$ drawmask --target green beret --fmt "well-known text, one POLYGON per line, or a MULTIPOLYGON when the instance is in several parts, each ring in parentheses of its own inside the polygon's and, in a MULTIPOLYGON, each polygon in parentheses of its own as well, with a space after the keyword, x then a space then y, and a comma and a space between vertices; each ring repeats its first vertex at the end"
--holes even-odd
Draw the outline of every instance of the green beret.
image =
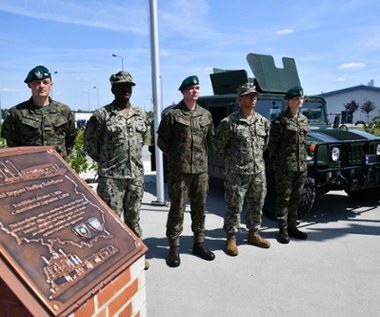
POLYGON ((112 85, 120 83, 128 83, 132 86, 134 86, 136 85, 133 81, 132 75, 130 73, 123 71, 119 71, 118 73, 114 74, 113 73, 110 77, 111 86, 112 85))
POLYGON ((294 97, 302 96, 304 95, 303 88, 299 86, 292 87, 294 88, 289 89, 284 98, 286 99, 290 99, 294 97))
POLYGON ((34 80, 42 80, 47 78, 51 78, 51 74, 47 68, 41 65, 35 67, 31 70, 30 70, 25 80, 23 81, 26 83, 28 83, 34 80))
POLYGON ((254 93, 254 94, 258 94, 258 93, 254 84, 252 83, 247 83, 238 87, 237 90, 236 90, 239 96, 242 96, 254 93))
POLYGON ((199 85, 199 80, 197 76, 193 75, 184 79, 180 86, 178 90, 182 91, 187 88, 194 85, 199 85))

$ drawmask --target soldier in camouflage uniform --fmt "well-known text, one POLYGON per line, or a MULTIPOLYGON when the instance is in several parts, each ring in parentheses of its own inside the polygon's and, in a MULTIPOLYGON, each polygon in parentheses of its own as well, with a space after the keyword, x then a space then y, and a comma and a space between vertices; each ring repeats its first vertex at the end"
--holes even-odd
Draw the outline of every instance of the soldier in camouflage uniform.
POLYGON ((301 231, 296 227, 297 221, 297 210, 300 200, 301 193, 307 176, 307 163, 306 159, 307 151, 307 147, 306 142, 309 129, 308 120, 299 110, 302 106, 304 101, 303 89, 297 86, 290 89, 284 98, 288 100, 288 109, 284 112, 272 122, 271 134, 269 148, 270 157, 273 162, 276 194, 276 216, 278 221, 279 231, 277 239, 280 243, 289 243, 289 236, 299 239, 307 239, 307 234, 301 231))
POLYGON ((247 240, 249 244, 265 248, 270 248, 270 242, 262 238, 259 233, 261 222, 262 210, 266 193, 266 187, 265 166, 263 154, 267 147, 269 140, 270 122, 264 117, 254 111, 258 95, 254 85, 251 82, 238 87, 238 101, 240 106, 240 110, 233 113, 222 120, 216 130, 215 143, 216 152, 225 159, 225 169, 226 173, 225 186, 225 199, 227 204, 224 217, 224 229, 227 233, 226 252, 229 255, 234 256, 238 255, 238 249, 236 239, 236 232, 238 232, 240 224, 240 217, 245 199, 247 205, 246 226, 249 231, 247 240))
MULTIPOLYGON (((98 180, 97 193, 124 221, 127 225, 138 237, 142 238, 142 231, 139 223, 141 204, 144 192, 144 169, 142 159, 142 149, 149 132, 149 124, 145 111, 131 104, 130 100, 134 83, 132 77, 128 72, 121 71, 110 76, 111 90, 115 97, 113 102, 95 111, 86 125, 84 145, 86 151, 91 158, 98 163, 98 180)), ((146 269, 148 264, 146 261, 146 269)))
POLYGON ((213 122, 210 112, 201 107, 196 103, 199 96, 199 82, 197 76, 188 76, 182 83, 179 89, 183 95, 183 100, 173 108, 166 113, 158 129, 158 138, 157 143, 159 147, 167 157, 169 173, 169 196, 171 200, 171 205, 168 216, 166 233, 169 241, 170 251, 166 261, 169 267, 176 267, 180 265, 179 249, 180 243, 179 237, 183 230, 184 213, 188 196, 190 199, 192 223, 191 227, 194 234, 194 240, 193 253, 208 261, 212 261, 216 256, 204 246, 205 233, 205 206, 209 188, 208 181, 208 147, 214 134, 213 122))
POLYGON ((51 73, 46 67, 41 65, 31 69, 24 81, 31 90, 32 94, 30 99, 11 108, 7 113, 2 127, 1 136, 6 139, 8 147, 25 146, 54 146, 57 151, 62 157, 66 159, 74 144, 76 134, 74 116, 70 109, 67 105, 61 103, 53 100, 49 96, 53 85, 51 73))

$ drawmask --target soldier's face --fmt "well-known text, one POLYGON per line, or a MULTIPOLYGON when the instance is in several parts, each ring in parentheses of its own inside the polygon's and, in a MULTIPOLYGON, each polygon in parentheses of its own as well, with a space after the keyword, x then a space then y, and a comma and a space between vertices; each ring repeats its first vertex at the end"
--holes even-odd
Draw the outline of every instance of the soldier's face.
POLYGON ((132 87, 130 84, 126 83, 117 83, 119 84, 114 84, 112 87, 112 92, 114 95, 116 100, 117 99, 130 99, 130 98, 132 94, 132 87))
POLYGON ((33 96, 44 97, 45 97, 49 96, 52 86, 53 85, 50 78, 45 78, 47 79, 39 80, 34 80, 29 83, 28 82, 28 87, 31 89, 32 93, 33 96))
POLYGON ((198 85, 192 85, 183 90, 182 92, 185 100, 196 100, 199 98, 200 92, 200 86, 198 85))
POLYGON ((304 96, 296 96, 288 100, 288 105, 290 109, 294 109, 295 110, 301 107, 303 107, 302 106, 304 102, 304 96))
POLYGON ((241 106, 241 107, 248 108, 254 108, 256 104, 257 100, 257 94, 252 93, 250 94, 239 97, 239 102, 241 106))

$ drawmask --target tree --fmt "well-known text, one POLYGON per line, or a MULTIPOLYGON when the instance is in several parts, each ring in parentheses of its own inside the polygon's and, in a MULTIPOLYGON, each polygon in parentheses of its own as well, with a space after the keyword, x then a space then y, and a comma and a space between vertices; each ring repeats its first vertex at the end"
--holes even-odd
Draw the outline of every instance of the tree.
POLYGON ((367 123, 369 123, 369 113, 373 111, 376 107, 373 101, 368 100, 360 106, 361 111, 367 114, 367 123))
POLYGON ((359 103, 354 100, 351 100, 351 101, 345 104, 343 104, 345 109, 350 112, 353 113, 358 110, 359 106, 359 103))

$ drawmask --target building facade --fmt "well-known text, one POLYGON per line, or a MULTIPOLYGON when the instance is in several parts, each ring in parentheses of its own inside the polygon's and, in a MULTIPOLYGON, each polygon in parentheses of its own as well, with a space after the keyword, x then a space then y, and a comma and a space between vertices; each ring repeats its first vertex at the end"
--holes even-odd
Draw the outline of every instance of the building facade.
POLYGON ((334 118, 336 114, 342 114, 342 111, 346 110, 344 106, 345 104, 349 103, 353 100, 360 105, 359 106, 358 110, 353 113, 352 118, 352 123, 354 123, 362 121, 366 123, 371 122, 374 117, 380 115, 380 87, 374 87, 372 80, 368 85, 360 85, 338 90, 320 94, 319 96, 323 97, 327 101, 328 117, 330 123, 334 123, 334 118), (367 101, 371 101, 375 104, 375 109, 367 115, 367 113, 363 112, 360 107, 367 101))

